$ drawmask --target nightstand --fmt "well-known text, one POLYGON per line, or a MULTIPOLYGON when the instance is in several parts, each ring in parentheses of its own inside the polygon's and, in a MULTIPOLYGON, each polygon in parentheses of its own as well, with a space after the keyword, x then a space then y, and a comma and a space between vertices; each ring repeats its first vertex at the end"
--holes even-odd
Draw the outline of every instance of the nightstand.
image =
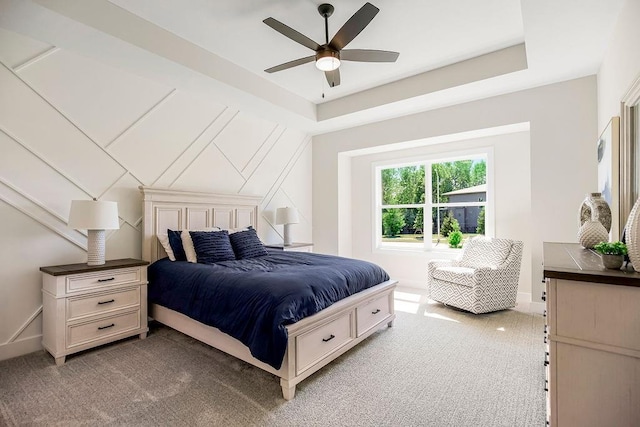
POLYGON ((138 334, 142 340, 146 337, 148 331, 147 322, 147 261, 134 259, 107 260, 104 265, 92 266, 85 264, 75 264, 41 267, 43 282, 42 288, 43 298, 43 346, 55 359, 57 365, 63 365, 67 355, 138 334))
POLYGON ((285 251, 308 252, 313 252, 313 243, 293 243, 287 247, 282 244, 269 244, 265 245, 266 248, 283 250, 285 251))

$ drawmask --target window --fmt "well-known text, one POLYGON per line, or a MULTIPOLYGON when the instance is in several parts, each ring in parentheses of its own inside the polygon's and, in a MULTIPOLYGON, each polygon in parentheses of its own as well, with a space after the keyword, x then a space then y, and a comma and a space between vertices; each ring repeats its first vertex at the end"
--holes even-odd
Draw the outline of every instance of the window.
POLYGON ((425 161, 375 167, 376 181, 376 247, 382 248, 427 249, 449 250, 449 239, 453 232, 460 232, 463 241, 476 235, 485 235, 485 222, 489 197, 487 183, 487 154, 483 153, 452 159, 432 159, 425 161))

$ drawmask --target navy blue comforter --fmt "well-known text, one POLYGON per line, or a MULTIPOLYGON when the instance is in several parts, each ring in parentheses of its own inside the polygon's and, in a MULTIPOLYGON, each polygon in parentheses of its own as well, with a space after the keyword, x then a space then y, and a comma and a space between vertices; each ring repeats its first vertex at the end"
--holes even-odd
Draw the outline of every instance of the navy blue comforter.
POLYGON ((319 254, 270 250, 269 255, 256 258, 207 264, 195 264, 182 261, 172 262, 167 258, 155 262, 148 269, 149 287, 149 302, 161 305, 184 314, 202 323, 213 326, 237 339, 247 346, 255 358, 279 369, 285 353, 288 339, 285 326, 316 313, 336 302, 351 295, 389 279, 388 274, 377 265, 364 261, 319 254))

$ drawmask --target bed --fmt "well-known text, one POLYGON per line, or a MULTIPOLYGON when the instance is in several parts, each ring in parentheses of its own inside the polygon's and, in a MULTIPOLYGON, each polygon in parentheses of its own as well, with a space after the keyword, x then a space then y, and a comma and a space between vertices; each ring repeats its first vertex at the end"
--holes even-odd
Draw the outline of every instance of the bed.
MULTIPOLYGON (((239 340, 216 328, 189 317, 168 303, 164 305, 150 301, 150 316, 155 320, 279 377, 284 399, 290 400, 294 397, 297 384, 347 351, 384 326, 392 326, 395 318, 393 300, 393 292, 397 282, 393 280, 383 280, 332 303, 314 314, 283 326, 286 331, 281 363, 273 363, 263 357, 254 357, 249 347, 239 340)), ((257 229, 259 196, 229 195, 146 187, 140 187, 143 197, 142 258, 154 264, 159 271, 170 262, 164 259, 167 255, 157 237, 168 229, 202 229, 208 227, 218 227, 222 229, 233 229, 251 226, 257 229)), ((287 252, 300 263, 311 262, 307 257, 315 257, 325 264, 330 261, 328 256, 287 252)), ((266 261, 277 264, 284 256, 283 252, 264 257, 266 261)), ((150 274, 150 289, 154 286, 153 277, 164 277, 162 273, 150 274)), ((204 269, 211 266, 193 265, 195 269, 204 269)))

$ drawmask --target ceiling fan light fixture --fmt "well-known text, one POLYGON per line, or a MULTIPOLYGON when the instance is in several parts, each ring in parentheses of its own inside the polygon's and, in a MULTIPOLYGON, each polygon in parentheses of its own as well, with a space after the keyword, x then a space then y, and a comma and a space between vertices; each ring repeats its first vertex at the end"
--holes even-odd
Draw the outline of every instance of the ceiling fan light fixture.
POLYGON ((337 69, 340 65, 340 60, 337 52, 328 51, 319 52, 316 56, 316 62, 315 64, 318 69, 322 71, 332 71, 337 69))

